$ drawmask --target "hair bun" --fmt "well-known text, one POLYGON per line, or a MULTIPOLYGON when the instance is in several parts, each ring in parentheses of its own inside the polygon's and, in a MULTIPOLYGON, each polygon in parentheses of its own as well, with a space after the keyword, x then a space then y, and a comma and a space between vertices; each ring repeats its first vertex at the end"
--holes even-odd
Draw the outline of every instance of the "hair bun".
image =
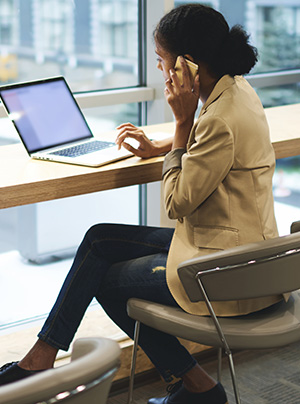
POLYGON ((242 26, 238 25, 234 25, 230 30, 225 40, 221 51, 223 55, 224 61, 225 66, 224 67, 226 72, 232 76, 237 75, 242 75, 248 73, 252 68, 256 64, 258 55, 256 48, 249 44, 249 35, 245 31, 242 26))

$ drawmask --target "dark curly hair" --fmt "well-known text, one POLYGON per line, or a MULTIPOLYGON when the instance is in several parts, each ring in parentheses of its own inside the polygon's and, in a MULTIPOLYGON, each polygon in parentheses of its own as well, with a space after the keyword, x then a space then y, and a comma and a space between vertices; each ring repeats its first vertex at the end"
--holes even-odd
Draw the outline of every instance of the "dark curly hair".
POLYGON ((258 55, 257 49, 249 44, 249 36, 240 25, 235 25, 230 29, 225 19, 222 14, 210 7, 199 4, 186 4, 173 9, 162 18, 157 25, 154 31, 154 38, 163 48, 175 56, 190 54, 196 62, 202 62, 206 63, 211 72, 220 78, 223 74, 235 75, 242 75, 248 73, 256 63, 258 55))

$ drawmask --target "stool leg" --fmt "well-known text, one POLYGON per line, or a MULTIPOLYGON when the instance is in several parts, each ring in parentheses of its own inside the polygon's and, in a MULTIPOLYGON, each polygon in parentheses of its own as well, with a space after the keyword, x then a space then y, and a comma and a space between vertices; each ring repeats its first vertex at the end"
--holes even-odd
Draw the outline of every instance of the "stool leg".
POLYGON ((222 374, 222 348, 218 348, 218 360, 217 377, 218 381, 221 382, 222 374))
POLYGON ((134 380, 136 363, 137 353, 139 334, 140 326, 140 322, 136 320, 135 324, 134 337, 134 343, 132 351, 131 371, 130 378, 129 386, 128 399, 127 404, 133 404, 133 396, 134 380))
POLYGON ((241 404, 241 401, 238 386, 236 378, 235 370, 233 360, 231 351, 227 353, 228 357, 229 365, 231 376, 233 387, 236 403, 237 404, 241 404))

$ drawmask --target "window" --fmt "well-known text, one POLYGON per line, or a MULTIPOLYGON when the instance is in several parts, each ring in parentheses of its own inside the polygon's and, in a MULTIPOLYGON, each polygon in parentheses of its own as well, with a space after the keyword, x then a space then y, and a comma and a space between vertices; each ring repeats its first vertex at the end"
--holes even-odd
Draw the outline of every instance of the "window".
POLYGON ((17 21, 16 17, 14 13, 14 2, 11 0, 5 0, 1 3, 0 16, 0 38, 1 44, 6 45, 12 45, 16 42, 17 26, 17 21))
POLYGON ((276 218, 280 234, 283 235, 290 233, 290 226, 292 222, 300 220, 300 190, 299 186, 300 174, 300 156, 293 157, 290 157, 277 160, 273 183, 273 189, 275 204, 275 208, 276 218))
POLYGON ((281 70, 300 68, 300 61, 299 57, 300 47, 300 2, 297 6, 289 4, 287 0, 286 5, 270 6, 256 6, 256 30, 255 35, 256 41, 256 45, 260 51, 260 60, 254 72, 267 72, 281 70))
MULTIPOLYGON (((135 124, 156 123, 172 120, 170 108, 166 108, 163 94, 164 84, 160 74, 157 70, 152 40, 152 32, 155 25, 164 13, 173 7, 183 3, 200 2, 193 0, 0 0, 0 84, 62 74, 66 77, 93 130, 113 130, 120 122, 129 121, 135 124)), ((300 23, 299 18, 300 0, 208 0, 201 2, 222 11, 231 25, 238 23, 244 25, 260 52, 260 61, 248 78, 256 89, 265 106, 299 102, 300 63, 299 54, 300 23)), ((0 282, 3 307, 12 306, 19 317, 10 316, 7 309, 3 312, 0 321, 0 334, 18 321, 22 324, 43 318, 52 305, 71 262, 64 263, 63 273, 58 267, 60 262, 51 263, 48 268, 35 267, 26 262, 20 273, 16 271, 18 256, 9 250, 6 262, 0 266, 4 275, 9 274, 11 281, 0 282), (30 274, 39 286, 28 293, 28 289, 24 290, 23 285, 28 283, 30 274), (21 306, 10 290, 15 290, 18 282, 24 294, 18 297, 25 303, 21 306), (29 295, 35 296, 35 300, 30 302, 29 295), (6 288, 8 297, 3 292, 6 288)), ((96 205, 104 220, 129 221, 141 221, 140 217, 145 217, 145 212, 141 210, 138 197, 148 201, 148 209, 153 208, 148 224, 158 224, 159 196, 159 183, 148 186, 151 190, 147 196, 146 188, 114 190, 112 198, 115 204, 121 199, 128 201, 128 206, 121 213, 111 204, 108 192, 99 194, 99 201, 93 203, 89 200, 86 204, 96 205), (123 213, 131 208, 130 216, 123 219, 123 213), (100 204, 107 200, 103 210, 100 204), (117 210, 122 218, 115 215, 117 210)), ((46 247, 50 248, 50 242, 61 244, 56 236, 65 237, 55 228, 53 238, 46 232, 42 217, 51 221, 53 216, 48 209, 47 202, 36 207, 35 222, 31 221, 27 208, 34 211, 35 207, 30 205, 24 207, 26 214, 17 208, 0 211, 0 252, 12 249, 16 242, 16 228, 23 230, 37 226, 46 247), (26 228, 19 222, 18 215, 30 222, 26 228)), ((298 193, 296 186, 299 182, 298 158, 291 161, 279 161, 274 181, 275 199, 280 213, 284 204, 288 222, 299 218, 298 210, 292 210, 290 206, 299 205, 297 200, 289 203, 298 193)), ((4 119, 0 126, 0 145, 18 141, 16 134, 11 132, 8 120, 4 119)), ((77 245, 88 225, 84 224, 75 243, 77 245)), ((69 203, 64 200, 50 202, 49 205, 69 203)), ((2 344, 2 358, 9 350, 2 344)), ((73 209, 71 204, 64 210, 69 213, 73 209)), ((64 211, 60 206, 56 208, 62 215, 64 211)), ((6 116, 0 107, 0 117, 6 116)), ((93 209, 88 207, 89 214, 93 209)))
POLYGON ((133 86, 139 85, 138 41, 143 39, 138 36, 138 19, 139 9, 138 0, 5 0, 1 2, 0 17, 0 45, 3 71, 0 77, 2 84, 11 81, 24 81, 47 76, 62 75, 66 77, 74 92, 133 86), (14 63, 14 73, 10 74, 10 63, 14 63))
POLYGON ((300 99, 300 86, 298 82, 293 84, 280 85, 272 86, 268 87, 256 88, 256 91, 263 103, 265 107, 270 107, 280 105, 286 105, 294 103, 298 103, 300 99))
MULTIPOLYGON (((241 24, 250 35, 251 42, 258 48, 259 54, 259 60, 257 64, 250 73, 251 83, 257 90, 265 107, 269 106, 282 105, 290 103, 299 102, 300 60, 299 56, 300 52, 300 2, 296 0, 212 0, 201 2, 217 9, 224 14, 230 26, 237 24, 241 24), (272 72, 286 72, 286 81, 284 82, 282 73, 279 78, 274 74, 272 83, 268 82, 267 86, 262 80, 257 87, 256 75, 263 74, 269 75, 272 72), (291 80, 289 72, 296 70, 297 78, 291 80)), ((189 3, 190 1, 175 1, 175 5, 189 3)))
MULTIPOLYGON (((132 100, 121 88, 141 86, 143 63, 139 41, 143 41, 142 28, 143 19, 138 20, 141 10, 141 0, 2 0, 0 10, 0 83, 5 84, 14 81, 25 81, 49 76, 64 75, 76 95, 91 128, 96 133, 113 129, 122 122, 129 121, 137 125, 141 124, 144 115, 140 101, 144 101, 143 97, 137 96, 132 100), (105 105, 101 96, 106 89, 111 89, 109 101, 114 105, 105 105), (96 90, 102 90, 99 99, 96 90)), ((116 190, 4 210, 0 212, 0 252, 1 268, 13 266, 16 271, 24 269, 28 280, 34 285, 31 270, 35 266, 31 261, 46 263, 57 270, 50 274, 49 286, 41 296, 40 304, 36 307, 36 301, 27 299, 21 311, 14 296, 7 300, 10 311, 0 317, 0 333, 8 328, 44 317, 51 307, 70 263, 66 261, 60 264, 60 269, 53 260, 53 251, 56 256, 65 258, 74 253, 86 230, 93 224, 107 221, 139 224, 140 220, 140 189, 137 185, 116 190), (121 199, 127 203, 123 210, 116 209, 121 199), (61 219, 54 222, 50 218, 58 219, 61 214, 61 219), (75 213, 79 211, 82 213, 79 218, 75 213), (30 259, 26 264, 24 258, 30 259), (8 259, 7 265, 2 261, 8 259), (15 258, 15 264, 10 263, 15 258)), ((0 145, 20 141, 7 117, 0 119, 0 145)), ((34 272, 47 277, 47 265, 36 265, 34 272)), ((6 275, 6 287, 19 276, 11 273, 6 275)))
MULTIPOLYGON (((135 124, 160 122, 171 119, 170 109, 164 106, 163 85, 160 72, 156 72, 156 65, 151 34, 155 25, 164 12, 175 6, 190 2, 199 2, 195 0, 180 1, 176 0, 82 0, 1 0, 0 15, 0 83, 5 84, 14 81, 21 81, 62 74, 66 77, 91 125, 110 130, 121 122, 130 121, 135 124), (151 101, 146 109, 145 101, 151 101), (144 72, 147 58, 147 73, 144 72), (150 88, 143 87, 146 81, 150 88), (148 28, 146 39, 143 35, 148 28)), ((256 89, 265 106, 299 102, 300 62, 299 58, 300 26, 300 0, 208 0, 201 2, 219 10, 224 14, 230 25, 241 23, 251 35, 251 39, 258 48, 260 53, 259 63, 248 78, 256 89)), ((14 142, 18 139, 8 132, 2 123, 0 134, 0 144, 14 142)), ((4 116, 0 109, 0 116, 4 116)))

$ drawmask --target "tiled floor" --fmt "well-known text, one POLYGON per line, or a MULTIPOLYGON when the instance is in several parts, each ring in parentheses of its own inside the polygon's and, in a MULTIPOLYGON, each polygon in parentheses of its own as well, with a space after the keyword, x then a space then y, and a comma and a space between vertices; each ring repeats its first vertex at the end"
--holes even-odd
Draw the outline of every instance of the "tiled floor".
MULTIPOLYGON (((242 404, 300 404, 300 374, 299 370, 300 362, 299 355, 300 343, 298 342, 288 346, 276 349, 244 351, 234 354, 235 367, 241 398, 242 404)), ((148 399, 152 397, 162 397, 166 395, 166 384, 161 381, 155 381, 136 388, 134 392, 134 400, 135 404, 146 404, 148 399)), ((223 358, 222 382, 227 393, 229 404, 234 404, 235 402, 227 359, 223 358)), ((127 404, 127 391, 123 393, 112 395, 108 400, 107 404, 127 404)), ((213 359, 208 362, 201 364, 206 371, 216 379, 217 362, 213 359)))

